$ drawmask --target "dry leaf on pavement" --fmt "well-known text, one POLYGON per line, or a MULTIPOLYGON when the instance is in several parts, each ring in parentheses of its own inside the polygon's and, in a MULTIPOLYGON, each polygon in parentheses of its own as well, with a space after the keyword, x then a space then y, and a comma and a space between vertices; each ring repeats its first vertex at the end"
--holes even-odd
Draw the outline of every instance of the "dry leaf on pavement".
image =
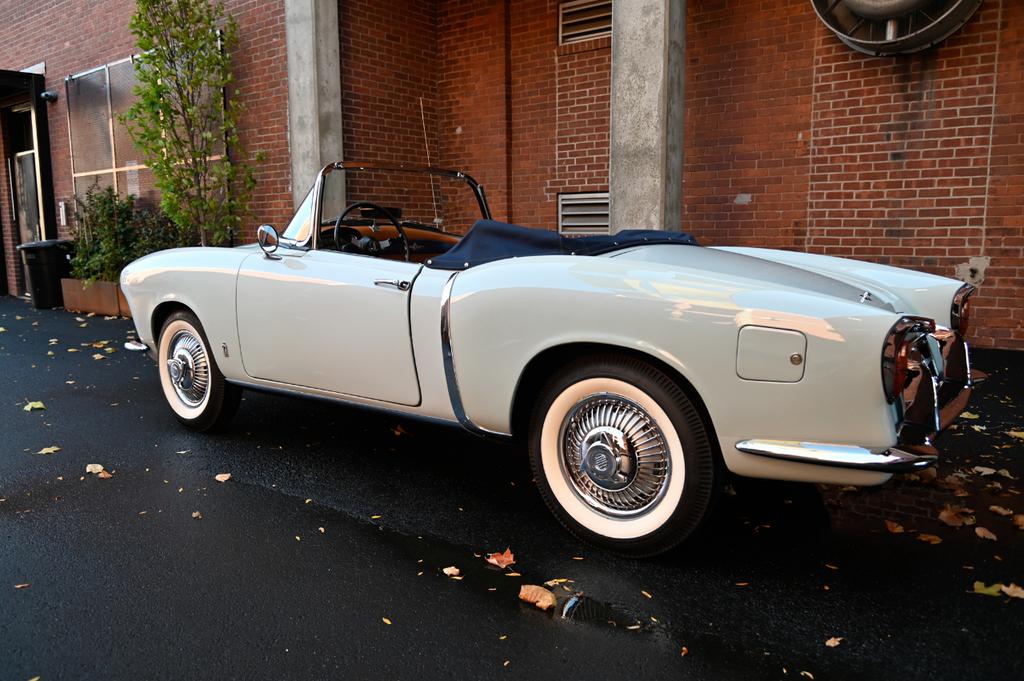
POLYGON ((1024 514, 1015 514, 1013 520, 1014 525, 1019 529, 1024 530, 1024 514))
POLYGON ((231 479, 231 473, 221 473, 214 476, 216 481, 221 483, 226 482, 231 479))
POLYGON ((1011 430, 1006 433, 1010 436, 1019 439, 1024 439, 1024 431, 1017 431, 1011 430))
POLYGON ((989 510, 1001 516, 1007 516, 1012 515, 1012 511, 1004 507, 995 505, 990 505, 989 510))
POLYGON ((24 411, 46 410, 46 408, 43 402, 39 401, 29 401, 23 408, 24 411))
POLYGON ((987 476, 995 474, 997 472, 994 468, 983 466, 974 466, 972 470, 976 473, 983 476, 987 476))
POLYGON ((890 520, 885 520, 885 524, 887 529, 890 533, 897 534, 902 533, 905 531, 903 526, 900 524, 890 520))
POLYGON ((555 606, 557 602, 553 593, 544 587, 536 585, 523 585, 520 590, 519 599, 526 602, 534 604, 538 608, 542 610, 546 610, 555 606))
POLYGON ((86 466, 85 472, 89 474, 98 474, 104 471, 104 467, 100 464, 92 463, 86 466))
POLYGON ((449 566, 444 568, 443 568, 442 572, 447 576, 452 577, 456 577, 461 574, 460 570, 455 566, 449 566))
POLYGON ((938 544, 942 542, 941 538, 935 535, 923 533, 916 535, 916 538, 920 541, 926 542, 930 544, 938 544))
POLYGON ((973 592, 978 594, 998 597, 999 596, 1004 585, 997 583, 987 586, 981 581, 975 581, 973 585, 973 592))
POLYGON ((825 641, 825 645, 832 648, 839 646, 844 639, 843 637, 831 637, 825 641))
POLYGON ((967 411, 960 413, 960 418, 972 420, 978 419, 980 415, 967 411))
POLYGON ((41 449, 36 453, 45 455, 52 454, 56 453, 61 451, 61 447, 56 445, 52 446, 48 446, 41 449))
POLYGON ((485 561, 502 569, 503 569, 515 563, 514 556, 509 547, 502 553, 497 553, 497 552, 489 554, 485 557, 485 561))
POLYGON ((393 623, 392 622, 389 618, 385 617, 382 617, 382 622, 386 625, 390 625, 393 623))
POLYGON ((30 587, 30 583, 19 583, 21 584, 16 584, 15 583, 14 588, 18 590, 25 589, 29 587, 30 587))
POLYGON ((997 539, 996 535, 984 527, 979 526, 974 529, 976 534, 979 538, 990 540, 995 542, 997 539))
POLYGON ((954 505, 946 504, 943 509, 939 514, 939 520, 951 527, 960 527, 964 525, 973 525, 975 521, 974 517, 970 515, 974 511, 971 509, 954 505))
POLYGON ((105 470, 102 471, 101 471, 97 474, 97 478, 102 479, 109 479, 113 477, 113 475, 109 472, 105 470))
POLYGON ((1024 599, 1024 588, 1012 583, 1009 585, 1000 585, 1001 591, 1008 596, 1013 598, 1024 599))
POLYGON ((197 511, 193 511, 195 512, 192 512, 191 517, 195 519, 202 519, 203 516, 202 516, 201 512, 197 511))

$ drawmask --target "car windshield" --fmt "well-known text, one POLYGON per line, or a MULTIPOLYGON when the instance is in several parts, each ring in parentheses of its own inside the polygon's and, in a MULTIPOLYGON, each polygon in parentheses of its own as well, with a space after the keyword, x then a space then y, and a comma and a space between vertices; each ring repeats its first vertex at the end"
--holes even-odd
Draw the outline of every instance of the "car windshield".
MULTIPOLYGON (((454 234, 464 234, 478 220, 486 216, 474 189, 474 184, 466 178, 451 172, 408 169, 381 169, 366 167, 351 168, 335 167, 324 173, 321 194, 320 228, 333 227, 345 212, 345 225, 357 228, 361 222, 387 224, 389 215, 400 221, 402 227, 416 227, 454 234)), ((316 192, 311 190, 282 235, 285 240, 295 245, 307 243, 311 235, 316 192)))

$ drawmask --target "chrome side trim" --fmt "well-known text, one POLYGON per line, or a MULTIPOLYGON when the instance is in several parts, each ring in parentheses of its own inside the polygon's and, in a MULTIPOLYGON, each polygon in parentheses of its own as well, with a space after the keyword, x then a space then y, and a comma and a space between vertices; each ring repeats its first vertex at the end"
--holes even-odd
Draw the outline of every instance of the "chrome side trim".
POLYGON ((460 424, 471 433, 484 437, 511 437, 511 434, 494 431, 478 426, 469 418, 464 409, 455 371, 454 362, 450 321, 450 309, 453 286, 459 272, 454 272, 445 284, 441 297, 441 321, 440 328, 444 370, 450 402, 454 413, 460 424))
POLYGON ((907 472, 927 467, 935 463, 937 459, 937 452, 931 446, 905 447, 894 447, 878 451, 852 445, 752 439, 739 442, 735 446, 740 452, 795 462, 888 473, 907 472))
POLYGON ((281 395, 321 401, 343 406, 384 414, 397 418, 405 418, 428 423, 456 428, 459 424, 454 421, 388 406, 384 404, 374 404, 347 399, 340 395, 330 395, 312 392, 306 392, 300 389, 279 385, 266 385, 249 381, 225 378, 227 382, 245 389, 268 394, 281 395))

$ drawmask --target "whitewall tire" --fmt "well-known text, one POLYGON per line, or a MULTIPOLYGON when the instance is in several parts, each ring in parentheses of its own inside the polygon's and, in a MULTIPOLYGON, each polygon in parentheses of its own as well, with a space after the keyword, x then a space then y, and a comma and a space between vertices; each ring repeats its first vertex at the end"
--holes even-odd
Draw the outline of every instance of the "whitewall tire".
POLYGON ((190 428, 203 431, 219 427, 234 415, 240 401, 241 389, 226 382, 217 365, 201 323, 191 312, 179 311, 171 315, 165 322, 159 335, 157 360, 161 385, 165 398, 178 420, 190 428))
POLYGON ((537 483, 547 504, 564 525, 582 539, 611 550, 636 555, 650 555, 670 549, 695 531, 708 513, 717 489, 716 455, 706 425, 692 400, 669 376, 643 361, 611 355, 578 359, 552 378, 542 390, 531 420, 530 456, 537 483))

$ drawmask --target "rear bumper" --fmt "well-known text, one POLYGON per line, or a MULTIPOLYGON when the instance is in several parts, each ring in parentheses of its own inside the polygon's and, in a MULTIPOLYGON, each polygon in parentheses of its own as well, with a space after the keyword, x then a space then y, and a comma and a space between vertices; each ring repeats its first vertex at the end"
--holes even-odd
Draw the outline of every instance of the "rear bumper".
POLYGON ((741 452, 782 460, 875 472, 892 473, 908 472, 930 466, 937 460, 938 452, 931 445, 886 448, 882 450, 874 450, 852 445, 770 440, 745 440, 736 444, 736 448, 741 452))
POLYGON ((939 454, 933 443, 935 436, 954 422, 966 408, 974 386, 986 379, 984 374, 970 367, 968 344, 955 332, 941 328, 929 333, 922 333, 913 342, 913 362, 911 378, 894 406, 898 422, 895 446, 879 449, 855 445, 797 441, 750 439, 736 443, 736 448, 743 453, 795 462, 883 473, 903 473, 927 467, 935 463, 939 454))

